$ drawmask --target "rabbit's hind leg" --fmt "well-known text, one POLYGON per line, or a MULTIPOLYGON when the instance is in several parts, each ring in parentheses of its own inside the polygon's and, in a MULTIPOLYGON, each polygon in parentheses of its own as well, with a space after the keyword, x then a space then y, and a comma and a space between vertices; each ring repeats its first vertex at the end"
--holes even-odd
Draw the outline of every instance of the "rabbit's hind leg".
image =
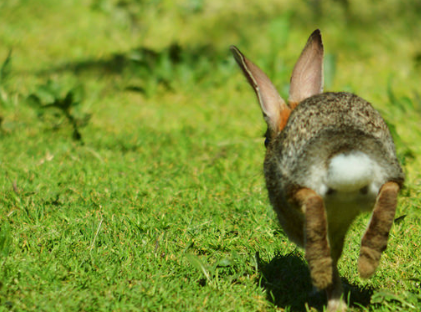
POLYGON ((305 217, 304 235, 305 239, 305 257, 308 262, 313 285, 320 289, 326 289, 333 284, 333 266, 328 239, 328 228, 327 217, 322 197, 312 190, 307 188, 302 188, 294 195, 303 212, 305 217))
POLYGON ((386 249, 389 232, 393 223, 397 204, 397 198, 399 190, 399 185, 395 182, 390 181, 384 184, 381 188, 377 197, 372 216, 368 227, 362 239, 358 265, 358 270, 362 278, 367 278, 373 275, 379 263, 382 252, 386 249))

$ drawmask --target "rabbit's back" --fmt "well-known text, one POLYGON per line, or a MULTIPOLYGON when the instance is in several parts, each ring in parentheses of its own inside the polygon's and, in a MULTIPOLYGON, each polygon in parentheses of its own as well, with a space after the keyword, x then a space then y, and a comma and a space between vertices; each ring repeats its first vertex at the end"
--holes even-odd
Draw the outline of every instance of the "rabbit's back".
MULTIPOLYGON (((313 187, 311 179, 313 174, 320 180, 324 178, 319 171, 327 170, 331 159, 339 154, 360 153, 366 155, 381 172, 380 180, 402 182, 404 178, 402 170, 398 162, 393 141, 389 129, 380 114, 365 100, 351 93, 342 92, 338 93, 325 93, 313 96, 300 103, 292 112, 286 126, 273 143, 273 147, 268 153, 265 164, 267 179, 281 180, 281 185, 277 185, 286 191, 292 187, 313 187), (272 175, 276 173, 277 179, 272 175)), ((319 184, 325 182, 323 181, 312 181, 319 184)))

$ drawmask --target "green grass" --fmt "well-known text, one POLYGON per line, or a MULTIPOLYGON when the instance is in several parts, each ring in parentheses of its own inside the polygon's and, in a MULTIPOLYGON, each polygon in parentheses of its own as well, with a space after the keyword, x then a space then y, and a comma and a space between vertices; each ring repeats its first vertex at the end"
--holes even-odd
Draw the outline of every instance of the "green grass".
POLYGON ((359 278, 356 265, 360 239, 370 216, 360 216, 351 229, 339 267, 353 311, 416 311, 421 309, 421 256, 419 238, 421 234, 421 144, 420 46, 419 41, 421 6, 415 2, 350 0, 351 10, 348 15, 337 1, 323 2, 323 16, 316 17, 308 2, 268 1, 263 8, 260 1, 174 1, 128 1, 124 3, 110 0, 38 1, 13 0, 0 3, 0 66, 12 50, 10 61, 0 77, 0 169, 0 311, 290 311, 323 310, 324 295, 313 292, 302 252, 286 239, 269 205, 262 175, 264 123, 254 96, 228 51, 229 44, 234 44, 268 72, 285 98, 291 69, 309 34, 316 28, 322 28, 326 52, 326 89, 352 91, 372 102, 382 113, 392 128, 400 160, 405 164, 407 182, 400 198, 397 216, 406 216, 393 226, 389 244, 376 275, 367 281, 359 278), (36 110, 27 99, 32 93, 42 96, 46 104, 63 99, 74 88, 81 90, 80 103, 69 108, 75 118, 91 117, 79 129, 82 140, 72 139, 73 125, 60 108, 36 110), (49 80, 57 85, 57 95, 46 95, 43 88, 49 80))

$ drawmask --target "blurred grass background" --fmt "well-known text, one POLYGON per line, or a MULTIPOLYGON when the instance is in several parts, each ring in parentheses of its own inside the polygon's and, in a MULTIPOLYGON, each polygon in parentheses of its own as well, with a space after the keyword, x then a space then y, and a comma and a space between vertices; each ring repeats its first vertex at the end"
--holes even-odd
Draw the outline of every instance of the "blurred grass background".
POLYGON ((421 4, 417 1, 333 1, 253 1, 86 0, 40 1, 11 0, 0 3, 0 118, 1 122, 0 195, 0 310, 85 311, 133 310, 166 311, 302 311, 323 309, 323 295, 313 293, 301 251, 288 241, 276 221, 267 200, 262 173, 264 123, 253 93, 241 75, 228 50, 229 45, 235 44, 271 77, 283 97, 287 98, 290 72, 310 33, 317 28, 321 29, 325 47, 325 91, 351 91, 373 103, 390 125, 407 177, 390 242, 377 275, 366 282, 358 277, 356 266, 360 238, 369 216, 362 216, 351 230, 340 266, 352 308, 356 311, 415 311, 420 309, 420 215, 421 96, 419 89, 421 59, 420 30, 421 4))

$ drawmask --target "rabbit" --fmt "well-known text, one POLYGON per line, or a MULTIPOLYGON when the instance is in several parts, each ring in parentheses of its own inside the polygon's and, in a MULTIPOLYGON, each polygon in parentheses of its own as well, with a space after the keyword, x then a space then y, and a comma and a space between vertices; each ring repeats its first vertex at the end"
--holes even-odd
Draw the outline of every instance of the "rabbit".
POLYGON ((230 47, 235 59, 257 96, 267 127, 265 144, 267 149, 264 164, 264 172, 269 198, 281 225, 290 240, 304 249, 313 286, 326 291, 328 311, 346 311, 347 307, 342 297, 343 291, 337 265, 343 249, 345 235, 350 225, 359 213, 372 211, 371 219, 362 239, 358 263, 358 270, 361 277, 368 278, 374 274, 382 253, 386 249, 388 237, 394 219, 398 193, 403 186, 405 176, 397 158, 393 140, 385 121, 369 102, 353 94, 345 92, 323 92, 323 58, 324 50, 320 30, 316 29, 310 36, 293 70, 290 84, 288 104, 282 99, 265 73, 249 60, 234 46, 230 47))

